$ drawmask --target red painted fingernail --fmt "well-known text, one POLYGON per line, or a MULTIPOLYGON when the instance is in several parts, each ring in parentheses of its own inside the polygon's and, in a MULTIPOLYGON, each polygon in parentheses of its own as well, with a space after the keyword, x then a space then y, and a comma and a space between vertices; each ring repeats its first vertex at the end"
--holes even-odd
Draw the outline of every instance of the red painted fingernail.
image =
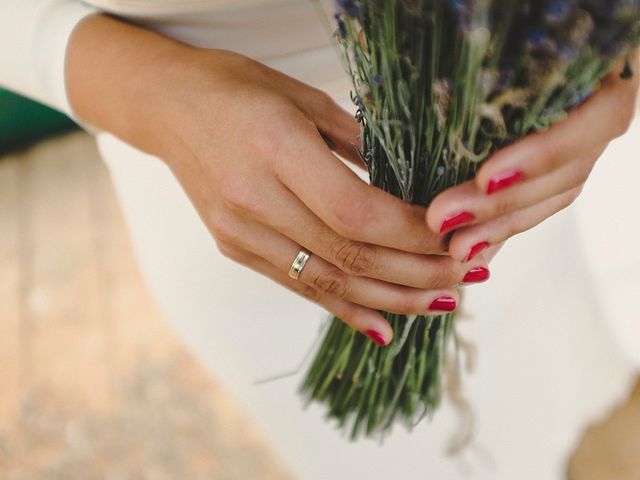
POLYGON ((488 268, 482 267, 477 267, 470 270, 465 276, 462 282, 466 284, 473 283, 479 283, 488 280, 490 276, 490 272, 488 268))
POLYGON ((465 261, 468 262, 475 258, 477 256, 487 248, 490 246, 490 242, 480 242, 475 245, 470 249, 465 261))
POLYGON ((524 177, 524 173, 520 171, 510 171, 512 172, 507 172, 494 176, 489 182, 487 189, 487 194, 490 195, 507 188, 521 181, 524 177))
POLYGON ((457 305, 456 300, 452 297, 446 296, 442 296, 433 301, 429 307, 429 311, 435 311, 450 312, 455 310, 457 305))
POLYGON ((452 215, 444 219, 440 230, 440 234, 444 234, 449 232, 461 226, 471 222, 476 218, 471 212, 463 211, 452 215))
POLYGON ((371 339, 378 345, 382 347, 386 346, 386 342, 384 338, 380 333, 375 330, 370 329, 365 332, 366 335, 371 339))

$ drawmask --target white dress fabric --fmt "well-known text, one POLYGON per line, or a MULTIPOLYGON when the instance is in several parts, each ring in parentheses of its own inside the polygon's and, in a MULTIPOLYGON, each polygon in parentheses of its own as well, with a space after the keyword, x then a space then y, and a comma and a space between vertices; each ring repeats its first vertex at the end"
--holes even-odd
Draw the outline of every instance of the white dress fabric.
MULTIPOLYGON (((443 455, 448 441, 458 427, 456 410, 446 402, 431 423, 424 421, 411 434, 398 427, 382 445, 367 439, 351 444, 323 418, 324 409, 316 404, 305 410, 296 392, 304 371, 281 380, 255 386, 256 380, 295 369, 313 344, 326 312, 268 279, 223 257, 171 173, 162 162, 103 132, 97 136, 100 151, 109 167, 146 282, 167 320, 208 369, 227 388, 266 435, 295 478, 303 480, 410 479, 564 480, 566 461, 586 425, 603 417, 628 392, 640 361, 640 275, 640 230, 634 210, 640 199, 631 179, 640 178, 638 123, 627 136, 615 143, 596 168, 594 178, 576 205, 528 233, 510 241, 493 263, 491 282, 467 288, 464 307, 473 319, 459 322, 460 332, 477 348, 477 369, 463 376, 466 394, 475 411, 476 435, 473 444, 454 460, 443 455)), ((238 51, 327 91, 350 110, 349 84, 317 8, 309 0, 186 1, 178 12, 179 0, 94 0, 94 5, 126 16, 149 28, 196 45, 238 51)), ((34 94, 35 87, 21 89, 72 114, 64 98, 34 94)), ((49 5, 72 2, 76 22, 92 11, 73 2, 49 1, 49 5)), ((58 77, 41 76, 33 83, 64 85, 58 63, 58 77)), ((71 33, 63 27, 60 37, 71 33)))

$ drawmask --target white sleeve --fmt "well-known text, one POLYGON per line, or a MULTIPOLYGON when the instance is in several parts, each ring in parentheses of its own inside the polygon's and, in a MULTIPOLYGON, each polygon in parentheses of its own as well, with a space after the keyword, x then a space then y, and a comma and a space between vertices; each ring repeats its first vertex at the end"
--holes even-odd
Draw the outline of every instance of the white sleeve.
POLYGON ((78 121, 70 106, 65 85, 65 61, 67 44, 75 27, 80 21, 98 10, 77 0, 2 0, 0 8, 0 85, 65 113, 78 121))

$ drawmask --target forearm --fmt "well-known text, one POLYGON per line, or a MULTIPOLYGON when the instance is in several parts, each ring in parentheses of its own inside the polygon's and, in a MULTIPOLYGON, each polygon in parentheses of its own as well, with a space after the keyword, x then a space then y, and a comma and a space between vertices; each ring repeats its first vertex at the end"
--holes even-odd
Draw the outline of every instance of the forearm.
POLYGON ((187 68, 195 48, 105 15, 96 15, 87 19, 78 26, 70 40, 67 51, 66 72, 67 90, 70 104, 79 117, 101 129, 108 131, 140 149, 153 154, 168 151, 172 129, 167 124, 170 119, 174 123, 179 112, 171 111, 173 105, 178 105, 181 88, 176 88, 179 73, 187 68))

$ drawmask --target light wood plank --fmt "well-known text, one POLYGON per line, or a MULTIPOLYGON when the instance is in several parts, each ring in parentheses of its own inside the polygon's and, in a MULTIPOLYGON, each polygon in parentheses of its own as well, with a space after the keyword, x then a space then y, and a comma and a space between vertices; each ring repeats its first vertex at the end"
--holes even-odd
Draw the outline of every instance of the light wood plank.
MULTIPOLYGON (((18 411, 20 386, 21 352, 20 324, 22 316, 20 305, 22 280, 20 241, 20 221, 19 158, 13 156, 4 159, 0 165, 0 448, 4 441, 8 441, 5 437, 7 427, 18 411)), ((0 454, 0 465, 3 458, 0 454)))
POLYGON ((107 380, 107 371, 104 359, 105 351, 102 310, 102 296, 99 290, 97 255, 90 226, 92 195, 87 178, 91 171, 81 146, 74 142, 74 137, 65 137, 55 141, 61 155, 54 155, 50 141, 32 149, 23 164, 23 193, 29 200, 23 211, 25 216, 24 247, 27 252, 25 270, 27 283, 23 307, 28 337, 26 346, 30 357, 29 388, 56 391, 60 397, 94 408, 104 408, 110 398, 107 380))

